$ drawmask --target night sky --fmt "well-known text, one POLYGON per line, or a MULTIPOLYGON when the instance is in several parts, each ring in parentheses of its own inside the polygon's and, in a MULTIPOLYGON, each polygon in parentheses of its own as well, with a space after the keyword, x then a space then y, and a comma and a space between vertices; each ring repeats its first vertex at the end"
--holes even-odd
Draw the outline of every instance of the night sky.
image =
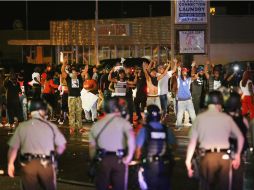
MULTIPOLYGON (((29 30, 45 30, 49 29, 49 21, 52 20, 80 19, 94 19, 95 2, 91 1, 77 1, 73 2, 67 1, 59 1, 55 2, 45 1, 44 2, 28 1, 28 24, 29 30)), ((155 2, 149 1, 136 2, 132 1, 128 2, 124 1, 104 1, 99 3, 99 18, 115 18, 138 17, 147 17, 151 14, 153 16, 170 16, 170 2, 168 1, 155 2)), ((26 1, 10 2, 5 2, 1 1, 0 4, 1 10, 6 10, 0 12, 0 29, 12 29, 13 23, 17 18, 22 21, 25 28, 26 18, 26 1)), ((254 14, 254 2, 220 2, 216 1, 211 3, 211 6, 226 6, 227 10, 226 14, 241 14, 239 15, 248 14, 254 14)))

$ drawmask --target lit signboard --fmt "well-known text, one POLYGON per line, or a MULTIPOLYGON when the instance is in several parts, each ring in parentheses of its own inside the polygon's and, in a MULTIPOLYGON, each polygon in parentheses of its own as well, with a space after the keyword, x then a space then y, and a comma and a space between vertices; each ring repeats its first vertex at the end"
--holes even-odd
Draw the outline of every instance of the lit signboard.
POLYGON ((181 54, 188 53, 197 54, 201 54, 205 53, 205 32, 203 31, 179 31, 179 38, 180 52, 181 54))
POLYGON ((175 23, 178 24, 206 24, 207 22, 207 16, 208 12, 207 5, 207 0, 177 0, 175 3, 175 23))

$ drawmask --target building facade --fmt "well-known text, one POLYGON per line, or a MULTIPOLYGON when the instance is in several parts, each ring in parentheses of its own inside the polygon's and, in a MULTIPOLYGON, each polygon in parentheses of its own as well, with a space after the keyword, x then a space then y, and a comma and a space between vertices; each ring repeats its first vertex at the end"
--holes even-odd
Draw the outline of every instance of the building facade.
MULTIPOLYGON (((163 62, 170 58, 171 30, 170 19, 169 15, 164 17, 131 18, 98 20, 98 40, 99 50, 98 52, 99 60, 123 57, 138 57, 149 56, 154 58, 161 62, 163 62)), ((35 54, 32 58, 38 60, 33 63, 45 62, 45 60, 51 61, 51 63, 59 64, 62 58, 66 57, 70 63, 83 63, 88 60, 89 64, 94 64, 95 52, 94 48, 95 44, 95 24, 94 20, 66 20, 62 21, 50 21, 50 36, 44 44, 40 44, 40 40, 34 41, 20 40, 13 39, 8 41, 8 45, 15 45, 25 47, 29 49, 34 49, 35 54), (49 48, 47 56, 51 56, 51 59, 43 59, 45 56, 42 52, 42 58, 37 55, 40 50, 44 53, 44 49, 49 48)), ((254 30, 254 16, 211 16, 210 25, 211 30, 210 33, 210 58, 213 63, 218 64, 223 64, 234 61, 249 61, 254 60, 254 40, 253 36, 254 30)), ((201 65, 207 58, 206 54, 192 55, 201 65)), ((178 39, 178 35, 176 34, 175 44, 176 54, 179 54, 178 39)), ((29 56, 26 55, 25 59, 28 61, 29 56)), ((30 56, 32 54, 28 51, 30 56)))

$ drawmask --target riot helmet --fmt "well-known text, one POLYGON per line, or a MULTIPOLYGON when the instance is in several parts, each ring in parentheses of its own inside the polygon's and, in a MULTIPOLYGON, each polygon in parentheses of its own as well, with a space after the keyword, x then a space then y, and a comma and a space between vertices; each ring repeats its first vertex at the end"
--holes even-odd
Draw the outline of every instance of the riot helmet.
POLYGON ((212 104, 219 105, 223 106, 223 104, 224 102, 222 93, 219 91, 212 91, 207 95, 206 96, 206 101, 205 99, 206 105, 208 105, 212 104))
POLYGON ((225 107, 226 111, 229 112, 239 112, 241 109, 241 98, 239 94, 235 92, 232 92, 230 95, 230 96, 226 102, 225 107))
POLYGON ((152 122, 154 122, 152 121, 156 122, 160 121, 161 116, 159 107, 156 105, 149 105, 149 107, 148 105, 145 113, 146 115, 146 119, 147 123, 152 122))
POLYGON ((47 111, 47 104, 41 99, 32 99, 30 102, 30 107, 29 111, 31 112, 41 110, 47 111))
POLYGON ((124 98, 118 97, 114 97, 112 98, 111 98, 105 102, 104 107, 104 111, 107 113, 111 113, 120 112, 122 117, 126 117, 128 112, 127 111, 127 103, 124 98))

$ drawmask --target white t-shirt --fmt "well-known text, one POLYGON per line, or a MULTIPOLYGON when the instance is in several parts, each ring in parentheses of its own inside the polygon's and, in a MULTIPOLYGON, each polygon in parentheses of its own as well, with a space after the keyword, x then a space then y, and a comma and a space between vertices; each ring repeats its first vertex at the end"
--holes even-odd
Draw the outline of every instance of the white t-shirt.
MULTIPOLYGON (((170 77, 171 79, 172 75, 172 71, 168 71, 166 75, 160 80, 158 82, 158 95, 164 95, 168 93, 168 81, 170 77)), ((156 75, 159 76, 160 76, 160 74, 156 75)))
MULTIPOLYGON (((33 74, 32 72, 32 80, 35 81, 34 78, 36 78, 40 83, 40 74, 38 72, 34 72, 33 74)), ((37 83, 36 81, 35 83, 37 83)))
POLYGON ((250 96, 251 95, 249 90, 248 86, 251 81, 252 80, 248 80, 245 87, 242 86, 242 79, 240 82, 240 87, 244 96, 250 96))
POLYGON ((97 81, 98 79, 98 74, 96 73, 94 73, 92 77, 92 79, 97 81))
POLYGON ((214 80, 214 90, 218 90, 221 86, 221 81, 219 80, 214 80))
POLYGON ((40 74, 38 72, 34 72, 33 74, 32 72, 32 81, 29 82, 30 85, 37 84, 39 84, 37 81, 41 82, 40 81, 40 74), (38 81, 33 80, 36 78, 37 80, 38 81))

